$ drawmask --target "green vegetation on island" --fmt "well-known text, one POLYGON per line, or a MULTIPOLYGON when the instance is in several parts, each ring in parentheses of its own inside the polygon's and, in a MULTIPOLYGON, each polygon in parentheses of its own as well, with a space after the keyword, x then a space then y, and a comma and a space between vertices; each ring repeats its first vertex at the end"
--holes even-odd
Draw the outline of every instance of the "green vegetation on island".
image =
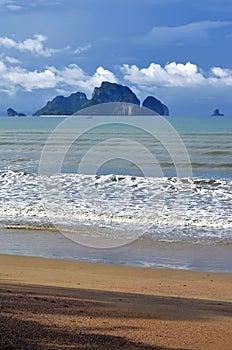
POLYGON ((55 97, 53 100, 48 102, 47 105, 42 108, 33 114, 36 116, 43 115, 71 115, 75 113, 76 111, 81 109, 81 108, 88 100, 85 93, 79 92, 71 94, 69 97, 59 96, 55 97))
MULTIPOLYGON (((53 100, 48 102, 45 106, 34 113, 35 116, 44 115, 70 115, 75 114, 84 109, 90 107, 101 104, 112 103, 116 103, 118 102, 127 104, 123 110, 125 115, 139 114, 138 111, 140 108, 140 101, 135 94, 129 87, 114 83, 106 82, 102 82, 101 87, 95 87, 91 99, 87 99, 86 94, 82 92, 73 93, 69 97, 59 96, 55 97, 53 100)), ((148 108, 157 114, 166 116, 170 114, 167 106, 161 103, 159 100, 152 96, 148 96, 145 100, 141 106, 148 108)))

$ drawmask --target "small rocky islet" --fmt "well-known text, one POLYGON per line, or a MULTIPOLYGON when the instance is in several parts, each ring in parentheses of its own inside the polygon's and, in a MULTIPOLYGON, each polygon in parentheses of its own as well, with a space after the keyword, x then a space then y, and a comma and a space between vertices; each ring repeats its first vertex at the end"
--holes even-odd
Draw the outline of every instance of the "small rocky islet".
POLYGON ((22 117, 27 116, 23 113, 21 113, 16 111, 12 108, 8 108, 7 111, 7 115, 11 117, 20 116, 22 117))
POLYGON ((220 112, 220 111, 217 107, 217 110, 216 108, 212 114, 212 116, 224 116, 224 114, 220 112))

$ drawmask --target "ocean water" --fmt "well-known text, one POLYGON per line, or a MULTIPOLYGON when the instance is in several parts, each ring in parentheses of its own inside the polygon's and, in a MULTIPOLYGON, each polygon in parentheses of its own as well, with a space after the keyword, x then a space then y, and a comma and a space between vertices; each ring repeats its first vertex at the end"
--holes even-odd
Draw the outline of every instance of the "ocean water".
MULTIPOLYGON (((111 248, 115 246, 122 246, 135 240, 159 242, 173 242, 183 244, 224 244, 228 246, 232 243, 232 118, 224 117, 187 118, 169 117, 162 125, 156 118, 130 117, 99 117, 76 117, 74 122, 68 125, 67 118, 55 117, 0 117, 0 227, 6 232, 15 228, 39 230, 59 230, 72 241, 95 248, 111 248)), ((8 244, 7 253, 11 252, 8 244)))

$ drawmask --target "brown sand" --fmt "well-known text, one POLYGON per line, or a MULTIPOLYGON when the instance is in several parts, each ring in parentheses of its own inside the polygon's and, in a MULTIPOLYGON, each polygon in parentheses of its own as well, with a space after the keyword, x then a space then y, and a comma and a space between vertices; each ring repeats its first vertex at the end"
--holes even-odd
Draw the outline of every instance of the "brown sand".
POLYGON ((126 350, 151 349, 173 350, 177 349, 232 350, 232 274, 190 272, 173 270, 151 269, 82 263, 76 262, 1 255, 0 260, 0 349, 10 350, 15 349, 47 349, 51 350, 76 349, 86 350, 91 349, 101 350, 122 349, 126 350))

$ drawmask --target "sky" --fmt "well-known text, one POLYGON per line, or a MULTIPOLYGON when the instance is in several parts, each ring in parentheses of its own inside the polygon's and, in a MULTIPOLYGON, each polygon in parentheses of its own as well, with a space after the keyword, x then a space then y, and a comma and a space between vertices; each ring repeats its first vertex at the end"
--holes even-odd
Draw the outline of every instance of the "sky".
POLYGON ((232 116, 232 0, 60 0, 0 0, 0 114, 6 114, 7 108, 12 107, 19 112, 31 114, 58 95, 67 96, 74 92, 83 91, 90 99, 94 86, 100 86, 102 81, 109 81, 129 86, 137 95, 141 102, 149 95, 153 95, 169 107, 171 115, 190 116, 208 116, 217 108, 226 115, 232 116))

